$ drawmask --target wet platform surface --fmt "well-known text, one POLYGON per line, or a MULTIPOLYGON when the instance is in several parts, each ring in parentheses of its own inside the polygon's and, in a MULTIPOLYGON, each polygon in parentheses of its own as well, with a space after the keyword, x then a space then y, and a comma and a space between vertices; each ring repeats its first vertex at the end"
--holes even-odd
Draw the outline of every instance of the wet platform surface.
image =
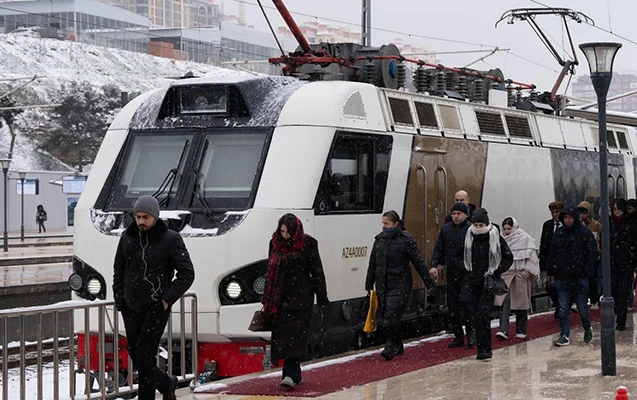
MULTIPOLYGON (((590 345, 583 342, 583 329, 579 327, 571 330, 571 345, 564 347, 555 347, 553 343, 554 335, 548 336, 495 350, 490 361, 477 361, 475 355, 360 386, 353 387, 315 398, 336 400, 413 399, 566 399, 615 399, 617 386, 627 386, 630 395, 637 394, 637 342, 634 320, 635 316, 631 314, 628 330, 616 333, 617 359, 617 376, 603 377, 601 373, 600 323, 593 324, 594 340, 590 345)), ((287 396, 257 396, 210 394, 194 394, 188 389, 180 389, 177 396, 181 400, 223 400, 296 399, 292 392, 287 396)), ((231 381, 252 378, 260 374, 256 374, 249 377, 235 378, 231 381)))

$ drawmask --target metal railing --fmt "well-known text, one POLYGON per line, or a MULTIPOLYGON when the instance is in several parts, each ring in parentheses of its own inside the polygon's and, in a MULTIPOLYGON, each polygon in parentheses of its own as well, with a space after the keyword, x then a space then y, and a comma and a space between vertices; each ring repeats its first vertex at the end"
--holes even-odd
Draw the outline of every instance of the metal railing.
MULTIPOLYGON (((2 341, 2 400, 9 400, 9 370, 7 363, 9 359, 8 326, 11 318, 19 319, 20 338, 19 343, 20 366, 19 370, 20 400, 25 400, 27 395, 26 364, 25 317, 35 315, 37 319, 37 348, 36 395, 38 400, 43 398, 42 316, 46 314, 53 314, 54 325, 52 353, 53 386, 52 395, 54 400, 67 397, 60 394, 60 364, 59 337, 60 313, 69 312, 68 323, 68 332, 74 332, 75 318, 83 313, 83 332, 75 332, 76 338, 70 338, 68 347, 69 371, 69 389, 68 394, 70 399, 104 399, 115 398, 122 394, 135 392, 133 364, 129 354, 126 375, 127 385, 121 386, 119 376, 121 369, 119 355, 120 321, 114 301, 67 301, 45 306, 0 311, 0 328, 4 334, 2 341), (97 336, 98 370, 91 370, 91 343, 90 336, 97 336), (76 388, 76 373, 82 370, 82 363, 84 372, 84 394, 78 396, 76 388), (80 352, 75 346, 78 334, 84 334, 84 358, 76 357, 75 354, 80 352), (114 378, 107 384, 106 374, 107 368, 107 348, 113 355, 111 372, 114 378), (97 311, 97 332, 91 330, 91 311, 97 311), (99 381, 99 392, 92 392, 95 381, 99 381), (113 336, 112 347, 106 339, 107 333, 113 336)), ((193 293, 188 293, 179 300, 179 310, 175 311, 177 303, 173 307, 165 332, 167 344, 167 374, 173 375, 173 318, 178 315, 179 321, 180 356, 181 356, 179 381, 186 381, 195 377, 197 373, 198 348, 197 333, 197 296, 193 293), (191 345, 191 374, 187 374, 186 365, 186 313, 190 313, 191 345), (189 312, 186 311, 186 298, 190 298, 191 306, 189 312)), ((160 366, 159 355, 157 361, 160 366)), ((11 399, 18 398, 14 395, 11 399)))

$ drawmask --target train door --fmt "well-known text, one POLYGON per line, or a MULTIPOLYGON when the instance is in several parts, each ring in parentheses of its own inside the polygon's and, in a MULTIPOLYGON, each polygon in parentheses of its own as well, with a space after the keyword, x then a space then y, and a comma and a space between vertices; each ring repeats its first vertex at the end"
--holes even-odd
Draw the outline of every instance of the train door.
MULTIPOLYGON (((415 147, 412 151, 412 155, 404 215, 405 227, 414 237, 427 265, 429 265, 438 234, 445 220, 449 206, 449 185, 447 169, 444 164, 444 151, 426 150, 415 147)), ((424 283, 413 268, 412 271, 414 282, 414 294, 418 293, 417 298, 418 304, 427 306, 427 297, 424 292, 424 283)), ((443 286, 445 280, 440 278, 438 285, 443 286)))
MULTIPOLYGON (((427 264, 430 265, 433 252, 439 233, 453 204, 455 193, 460 190, 468 191, 472 204, 479 206, 482 198, 486 168, 487 144, 482 142, 421 136, 415 136, 412 147, 412 157, 404 213, 405 227, 415 238, 427 264)), ((444 286, 446 282, 444 271, 438 282, 436 289, 431 292, 430 300, 436 300, 436 307, 443 307, 446 303, 444 286)), ((423 289, 425 285, 414 270, 414 294, 422 292, 421 298, 422 304, 427 304, 423 289)))

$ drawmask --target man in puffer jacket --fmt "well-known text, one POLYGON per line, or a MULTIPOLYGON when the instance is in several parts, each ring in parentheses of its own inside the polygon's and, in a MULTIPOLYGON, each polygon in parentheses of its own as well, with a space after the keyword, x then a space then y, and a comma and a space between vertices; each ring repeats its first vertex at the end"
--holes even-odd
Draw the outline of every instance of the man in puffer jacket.
POLYGON ((588 291, 588 278, 596 269, 598 253, 595 239, 591 231, 580 222, 579 215, 579 210, 572 205, 564 208, 560 214, 561 227, 557 229, 552 241, 547 262, 547 276, 555 279, 558 301, 558 316, 560 327, 560 334, 554 344, 558 346, 565 346, 569 344, 570 329, 569 310, 571 295, 575 299, 585 332, 584 341, 588 344, 593 338, 593 333, 591 327, 589 310, 587 305, 588 291))
POLYGON ((159 390, 163 395, 163 400, 175 399, 176 377, 170 377, 156 366, 156 358, 161 338, 171 312, 170 307, 187 291, 194 281, 194 268, 182 238, 177 232, 171 231, 163 221, 159 219, 160 209, 157 200, 151 196, 141 196, 134 205, 135 221, 127 229, 120 239, 114 263, 113 293, 117 308, 122 312, 127 336, 129 353, 138 372, 138 400, 155 399, 155 389, 159 390), (173 281, 175 270, 178 274, 173 281))
POLYGON ((447 298, 450 314, 452 332, 456 338, 448 346, 452 348, 465 347, 463 325, 466 325, 467 347, 472 348, 476 343, 470 300, 471 296, 470 285, 470 276, 464 265, 464 251, 466 234, 471 224, 469 220, 469 209, 466 204, 459 202, 452 207, 452 222, 447 223, 442 227, 436 243, 431 263, 431 268, 436 268, 440 265, 445 265, 447 277, 447 298))

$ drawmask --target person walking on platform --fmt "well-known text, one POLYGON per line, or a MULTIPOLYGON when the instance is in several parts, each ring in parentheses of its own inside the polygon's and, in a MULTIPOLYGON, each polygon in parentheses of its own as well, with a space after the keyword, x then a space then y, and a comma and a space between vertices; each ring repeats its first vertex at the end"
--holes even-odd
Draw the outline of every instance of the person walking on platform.
POLYGON ((180 299, 193 283, 195 275, 193 265, 182 238, 178 233, 168 229, 167 225, 160 219, 160 206, 153 196, 141 196, 134 205, 135 220, 121 236, 114 261, 113 291, 117 309, 122 313, 128 342, 128 350, 134 366, 138 372, 138 400, 155 399, 155 389, 159 390, 165 400, 174 400, 177 378, 169 376, 156 366, 156 357, 161 339, 171 311, 171 306, 180 299), (172 278, 177 270, 176 279, 172 278))
POLYGON ((593 338, 593 332, 591 326, 589 309, 587 305, 588 291, 588 279, 591 273, 596 270, 598 253, 595 239, 591 231, 587 227, 583 226, 579 218, 579 210, 574 206, 567 206, 562 211, 559 218, 563 226, 556 231, 551 244, 547 261, 547 275, 555 279, 558 301, 558 314, 560 329, 560 334, 554 343, 558 346, 565 346, 570 344, 570 332, 569 309, 573 296, 585 331, 584 336, 585 343, 591 342, 593 338))
POLYGON ((616 318, 616 330, 621 331, 626 330, 627 311, 635 268, 635 257, 636 235, 635 217, 627 215, 627 202, 623 198, 613 201, 611 208, 612 213, 610 217, 610 244, 611 266, 611 294, 615 301, 614 306, 616 318))
MULTIPOLYGON (((470 202, 470 198, 468 193, 464 190, 460 190, 455 194, 454 199, 454 204, 459 202, 465 204, 468 208, 468 216, 470 221, 472 213, 476 210, 477 206, 470 202)), ((452 212, 445 218, 445 223, 452 222, 452 212)))
MULTIPOLYGON (((632 199, 627 200, 627 212, 628 216, 631 221, 637 221, 637 199, 632 199)), ((630 295, 628 303, 628 311, 632 311, 634 302, 635 291, 637 283, 634 271, 633 274, 633 278, 631 286, 630 295)), ((635 260, 636 268, 637 270, 637 260, 635 260)))
POLYGON ((502 221, 503 236, 513 256, 514 261, 512 267, 501 275, 509 290, 506 295, 496 296, 495 305, 502 306, 499 331, 496 333, 496 337, 504 340, 508 339, 509 331, 509 316, 512 309, 516 313, 516 337, 521 339, 526 338, 527 334, 528 311, 531 307, 532 282, 539 277, 540 270, 535 241, 530 235, 520 228, 518 222, 512 217, 507 217, 502 221))
POLYGON ((464 249, 464 266, 469 275, 469 290, 471 297, 470 305, 472 305, 477 343, 477 360, 483 360, 492 358, 491 315, 494 303, 494 296, 485 289, 485 283, 487 275, 498 277, 509 269, 513 263, 513 256, 506 242, 494 225, 490 223, 487 211, 481 207, 473 213, 471 226, 466 233, 464 249))
POLYGON ((590 229, 594 236, 596 241, 598 252, 598 258, 595 271, 589 275, 589 292, 588 296, 591 304, 591 310, 599 310, 599 300, 601 288, 601 278, 598 282, 598 276, 601 276, 601 234, 602 230, 601 223, 597 221, 593 218, 593 209, 590 203, 586 201, 582 201, 578 206, 580 218, 583 225, 590 229))
POLYGON ((470 303, 470 294, 469 275, 464 265, 464 250, 466 234, 470 226, 468 206, 462 202, 456 202, 452 208, 452 222, 447 223, 442 227, 435 246, 431 263, 432 270, 442 264, 446 267, 447 283, 447 298, 452 329, 455 339, 449 344, 450 348, 465 347, 463 324, 466 326, 467 346, 472 349, 475 345, 475 334, 473 328, 472 315, 470 303))
POLYGON ((46 233, 46 228, 44 224, 45 221, 47 221, 47 213, 42 205, 38 205, 36 211, 36 222, 38 225, 39 229, 39 233, 43 233, 42 232, 46 233))
POLYGON ((376 314, 377 323, 387 339, 385 348, 380 354, 388 361, 403 353, 404 349, 401 334, 401 320, 411 295, 413 286, 413 281, 410 263, 412 264, 424 282, 427 289, 433 287, 435 283, 430 274, 438 274, 436 269, 428 270, 413 236, 407 231, 402 228, 402 222, 397 212, 392 210, 384 213, 381 220, 382 232, 376 236, 370 257, 365 284, 366 291, 376 289, 379 305, 376 314))
MULTIPOLYGON (((544 222, 542 229, 540 243, 539 257, 540 271, 545 273, 547 270, 547 263, 550 249, 553 237, 558 228, 562 226, 559 217, 564 205, 562 201, 554 201, 549 203, 548 207, 552 217, 551 219, 544 222)), ((554 283, 550 278, 545 283, 546 292, 555 308, 554 318, 558 320, 558 307, 557 292, 554 283)))
POLYGON ((281 386, 291 389, 302 381, 301 358, 307 355, 311 331, 310 332, 315 295, 319 306, 326 307, 329 303, 324 272, 316 239, 304 233, 303 224, 294 214, 288 213, 280 218, 269 245, 269 256, 267 276, 263 300, 264 312, 271 324, 272 331, 271 340, 271 358, 275 366, 283 357, 282 377, 281 386))

